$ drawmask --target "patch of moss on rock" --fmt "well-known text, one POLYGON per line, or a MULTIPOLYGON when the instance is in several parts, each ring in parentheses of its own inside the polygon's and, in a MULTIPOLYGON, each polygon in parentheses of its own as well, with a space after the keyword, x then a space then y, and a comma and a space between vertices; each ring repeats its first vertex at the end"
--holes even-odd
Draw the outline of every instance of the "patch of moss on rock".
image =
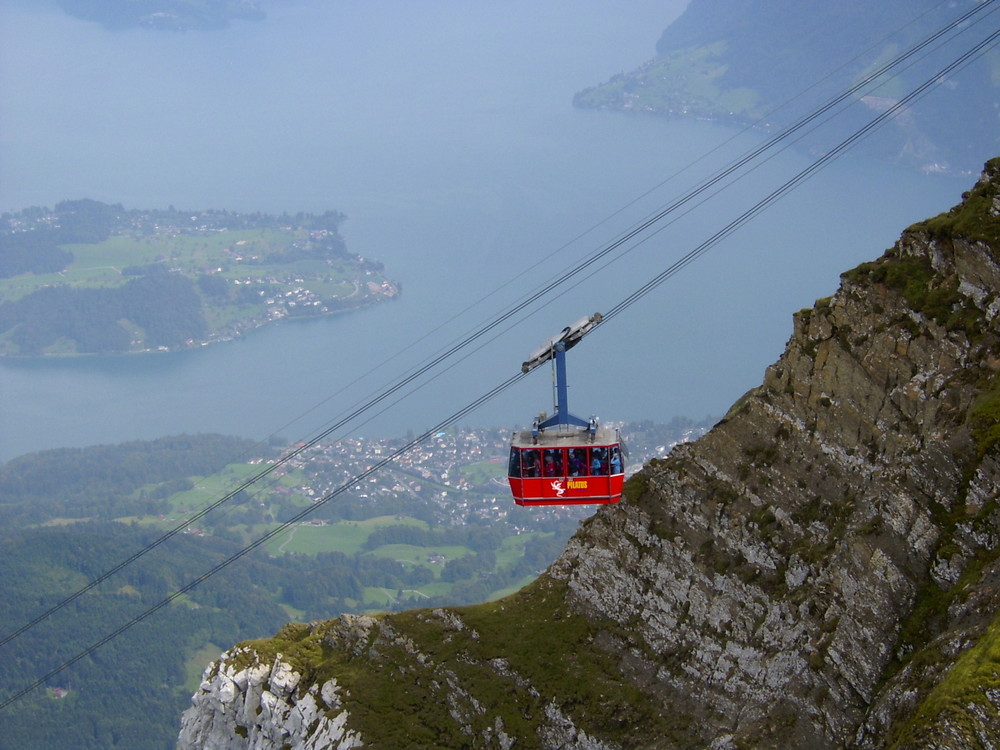
POLYGON ((911 229, 924 232, 934 239, 952 239, 961 238, 976 242, 981 242, 994 247, 1000 247, 1000 216, 996 208, 1000 195, 1000 157, 986 163, 984 172, 987 179, 982 180, 969 192, 963 196, 963 202, 949 211, 914 225, 911 229))
POLYGON ((970 422, 980 455, 984 455, 995 447, 1000 439, 1000 378, 995 378, 990 386, 979 398, 970 413, 970 422))
POLYGON ((982 312, 960 293, 958 278, 943 278, 935 271, 928 256, 902 257, 890 250, 879 260, 862 264, 843 275, 855 283, 867 282, 881 284, 900 293, 911 309, 922 314, 947 330, 960 330, 973 337, 982 331, 982 312))
POLYGON ((931 732, 940 731, 946 725, 949 733, 967 739, 968 747, 987 746, 978 743, 982 741, 984 731, 992 731, 995 740, 1000 728, 1000 711, 994 701, 990 701, 989 694, 1000 694, 1000 617, 996 617, 973 646, 960 655, 941 681, 920 704, 912 718, 899 727, 889 747, 893 749, 908 747, 925 746, 931 732))

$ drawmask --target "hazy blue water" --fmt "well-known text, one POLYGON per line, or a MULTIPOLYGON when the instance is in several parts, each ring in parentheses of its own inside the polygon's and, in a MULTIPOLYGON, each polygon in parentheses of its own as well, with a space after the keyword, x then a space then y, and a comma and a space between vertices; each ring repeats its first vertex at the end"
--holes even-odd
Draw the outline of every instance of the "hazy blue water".
MULTIPOLYGON (((213 33, 108 32, 40 5, 0 0, 0 210, 86 197, 140 207, 220 208, 280 212, 341 210, 350 217, 343 229, 351 250, 380 259, 404 288, 399 301, 340 318, 268 327, 240 341, 164 356, 0 362, 0 461, 31 450, 203 431, 301 438, 610 238, 755 141, 718 126, 572 110, 572 92, 635 66, 650 55, 659 33, 685 2, 558 0, 549 3, 381 0, 366 3, 292 2, 268 4, 269 20, 213 33), (707 161, 614 217, 614 212, 720 143, 707 161), (604 218, 608 222, 577 242, 569 242, 604 218)), ((586 341, 570 357, 571 408, 619 420, 721 414, 742 392, 758 383, 790 334, 792 312, 834 292, 839 272, 880 254, 907 224, 951 207, 973 179, 926 178, 885 166, 842 160, 586 341)), ((786 152, 741 184, 495 338, 487 340, 432 383, 359 430, 395 434, 424 429, 500 382, 542 340, 582 315, 609 307, 809 161, 786 152)), ((486 425, 523 423, 550 404, 548 374, 539 373, 463 422, 486 425)))

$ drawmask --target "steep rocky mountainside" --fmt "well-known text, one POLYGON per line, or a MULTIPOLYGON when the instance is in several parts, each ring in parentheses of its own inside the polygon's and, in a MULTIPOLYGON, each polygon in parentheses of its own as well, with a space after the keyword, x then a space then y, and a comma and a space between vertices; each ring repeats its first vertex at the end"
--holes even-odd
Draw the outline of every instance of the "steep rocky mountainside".
POLYGON ((839 292, 794 316, 794 331, 782 356, 708 435, 649 465, 629 481, 623 503, 602 508, 581 527, 557 562, 531 586, 504 600, 466 608, 426 610, 288 626, 272 639, 237 646, 211 665, 181 724, 180 748, 523 747, 560 748, 957 748, 1000 747, 1000 504, 1000 160, 993 160, 959 207, 908 229, 884 257, 843 274, 839 292))

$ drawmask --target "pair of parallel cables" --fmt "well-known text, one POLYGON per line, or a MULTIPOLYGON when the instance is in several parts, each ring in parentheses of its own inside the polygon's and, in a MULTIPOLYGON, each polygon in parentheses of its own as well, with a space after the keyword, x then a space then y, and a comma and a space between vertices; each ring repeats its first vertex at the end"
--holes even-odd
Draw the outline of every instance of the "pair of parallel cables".
MULTIPOLYGON (((821 118, 956 29, 964 32, 989 15, 976 16, 993 7, 997 0, 985 0, 968 11, 743 156, 538 289, 389 386, 310 439, 295 446, 276 461, 212 503, 9 634, 0 639, 0 649, 148 553, 334 433, 415 382, 425 374, 487 336, 525 310, 636 239, 622 254, 664 231, 663 220, 821 118)), ((1000 29, 996 29, 866 124, 645 283, 606 312, 600 325, 609 322, 834 160, 942 82, 997 45, 1000 29)), ((209 578, 255 550, 334 499, 420 445, 441 430, 458 422, 526 376, 519 371, 322 497, 313 504, 244 547, 203 574, 18 691, 0 703, 1 711, 179 598, 209 578)))

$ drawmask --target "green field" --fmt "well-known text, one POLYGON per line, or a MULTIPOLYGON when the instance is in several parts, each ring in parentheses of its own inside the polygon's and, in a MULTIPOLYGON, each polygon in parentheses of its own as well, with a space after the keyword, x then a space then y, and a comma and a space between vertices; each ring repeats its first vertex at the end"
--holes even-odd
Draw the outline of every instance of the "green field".
MULTIPOLYGON (((229 555, 236 545, 259 547, 256 565, 281 571, 255 580, 289 619, 310 620, 350 611, 366 612, 447 601, 482 601, 513 590, 534 578, 558 551, 559 539, 569 535, 574 521, 567 516, 562 532, 553 531, 551 514, 518 515, 510 522, 498 507, 503 460, 483 460, 467 465, 447 464, 451 479, 466 488, 428 480, 421 471, 402 471, 378 482, 365 482, 350 503, 317 503, 317 498, 367 455, 381 455, 387 446, 378 440, 358 459, 354 446, 340 454, 330 452, 311 472, 305 459, 275 465, 272 451, 252 442, 205 436, 158 441, 148 449, 149 459, 136 459, 136 446, 122 446, 114 459, 123 468, 112 476, 130 477, 141 464, 143 482, 123 482, 115 508, 125 512, 106 516, 134 528, 149 527, 140 533, 182 531, 185 544, 203 544, 229 555), (228 460, 241 454, 247 463, 225 463, 217 472, 175 476, 159 468, 204 466, 197 461, 211 451, 228 460), (185 461, 172 460, 173 451, 185 451, 185 461), (535 515, 543 525, 531 527, 535 515), (470 501, 455 500, 464 493, 470 501)), ((100 519, 108 506, 98 495, 86 494, 63 508, 78 511, 37 519, 25 511, 26 518, 54 529, 100 519)), ((453 455, 447 441, 480 440, 479 455, 495 456, 505 447, 504 436, 479 430, 460 437, 453 433, 440 438, 445 456, 453 455)), ((74 456, 65 468, 46 455, 36 459, 39 471, 50 472, 94 465, 92 456, 74 456)), ((193 604, 183 597, 177 603, 193 604)))
POLYGON ((421 565, 434 571, 436 576, 440 573, 442 563, 431 562, 431 556, 441 558, 445 561, 461 558, 474 552, 467 547, 455 545, 446 545, 425 547, 403 544, 387 544, 379 547, 370 553, 377 556, 412 565, 421 565))
POLYGON ((305 283, 318 296, 350 296, 358 287, 352 282, 359 274, 356 264, 343 261, 303 260, 290 263, 265 263, 259 259, 271 252, 280 252, 303 234, 292 230, 246 230, 217 233, 212 235, 139 238, 115 236, 97 244, 72 244, 62 246, 74 254, 74 261, 59 273, 23 274, 10 278, 0 278, 0 301, 12 301, 45 287, 68 285, 81 288, 122 286, 130 279, 122 271, 130 267, 163 265, 164 269, 195 277, 205 274, 216 275, 232 282, 249 280, 273 280, 280 286, 305 283))
POLYGON ((524 556, 525 546, 530 540, 536 537, 552 537, 552 533, 529 532, 521 534, 509 536, 504 539, 496 553, 497 569, 498 570, 505 566, 512 564, 517 560, 524 556))
POLYGON ((495 460, 482 462, 461 467, 462 476, 474 484, 485 484, 488 480, 506 476, 506 465, 504 461, 498 461, 495 460))
MULTIPOLYGON (((241 265, 235 262, 227 249, 245 241, 262 251, 268 248, 277 249, 288 245, 296 236, 291 231, 269 230, 241 230, 199 235, 169 234, 140 237, 115 234, 102 242, 91 244, 67 244, 62 247, 73 254, 75 260, 65 269, 57 273, 39 274, 24 274, 0 280, 0 300, 13 300, 44 287, 63 285, 83 287, 105 287, 122 285, 129 279, 122 273, 125 268, 161 264, 166 268, 192 275, 228 270, 230 277, 241 265)), ((264 276, 274 269, 261 265, 253 269, 253 275, 264 276)))
POLYGON ((720 83, 729 66, 724 62, 726 45, 723 41, 711 44, 692 47, 658 56, 631 73, 612 77, 608 82, 579 93, 574 101, 585 106, 614 108, 623 107, 631 110, 670 113, 686 113, 690 111, 726 116, 761 116, 759 109, 761 96, 758 90, 746 87, 726 88, 720 83))
POLYGON ((341 521, 319 525, 306 522, 292 527, 286 532, 276 536, 264 546, 270 555, 290 553, 313 555, 323 552, 341 552, 350 556, 360 552, 368 538, 375 529, 388 526, 403 525, 427 528, 427 524, 414 518, 390 516, 381 516, 361 521, 341 521))

